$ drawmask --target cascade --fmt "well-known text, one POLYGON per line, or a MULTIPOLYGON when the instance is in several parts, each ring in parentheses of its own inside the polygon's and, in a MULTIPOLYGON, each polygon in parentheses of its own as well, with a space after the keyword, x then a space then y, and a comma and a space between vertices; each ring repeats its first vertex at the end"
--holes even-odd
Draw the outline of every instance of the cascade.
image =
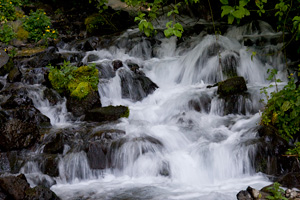
MULTIPOLYGON (((127 105, 130 110, 129 118, 123 118, 116 123, 108 124, 106 128, 122 131, 118 136, 109 135, 116 140, 111 143, 105 143, 107 147, 105 165, 94 169, 88 161, 89 154, 79 147, 73 151, 66 145, 59 161, 59 174, 51 188, 61 199, 151 199, 155 200, 166 199, 178 199, 233 200, 238 191, 249 186, 260 188, 270 183, 264 174, 255 172, 253 161, 256 151, 255 143, 249 142, 256 138, 262 105, 259 101, 262 97, 259 89, 270 84, 266 79, 268 69, 275 68, 279 70, 279 78, 286 81, 281 55, 262 56, 262 52, 266 53, 278 48, 281 44, 272 44, 271 40, 277 36, 266 23, 259 21, 260 31, 255 31, 254 24, 229 30, 224 36, 219 36, 203 34, 195 35, 180 42, 174 37, 168 38, 158 38, 154 44, 143 38, 129 38, 138 30, 129 30, 116 41, 114 46, 87 52, 82 60, 83 63, 91 62, 101 67, 100 82, 98 87, 102 105, 127 105), (234 109, 225 112, 227 104, 217 93, 217 87, 206 87, 232 76, 244 76, 248 89, 246 97, 241 95, 236 98, 234 109), (152 94, 146 95, 141 87, 134 82, 134 75, 129 66, 129 61, 140 66, 139 70, 152 80, 158 87, 152 94), (123 62, 123 67, 113 72, 112 60, 119 60, 123 62), (126 80, 128 95, 124 96, 122 89, 122 80, 126 80), (259 45, 261 37, 267 38, 266 45, 259 45), (248 39, 255 45, 248 47, 244 44, 248 39), (257 56, 252 56, 252 51, 259 52, 257 56), (89 61, 91 54, 94 59, 89 61)), ((58 105, 52 106, 37 92, 33 90, 31 95, 36 107, 51 119, 51 125, 80 126, 80 122, 72 122, 65 109, 65 99, 58 105)), ((34 179, 33 173, 43 175, 33 162, 22 169, 29 179, 34 179)), ((101 125, 92 128, 94 132, 102 129, 101 125)), ((60 49, 63 54, 67 49, 60 49)), ((76 139, 76 127, 74 133, 76 139)))

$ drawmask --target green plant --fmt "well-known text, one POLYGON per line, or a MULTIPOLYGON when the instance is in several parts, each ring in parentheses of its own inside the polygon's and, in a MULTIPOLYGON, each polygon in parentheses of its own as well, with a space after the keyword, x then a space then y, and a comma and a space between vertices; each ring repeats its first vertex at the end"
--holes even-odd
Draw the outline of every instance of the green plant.
POLYGON ((291 156, 295 156, 299 158, 300 156, 300 142, 296 142, 294 147, 287 150, 286 155, 291 156))
POLYGON ((76 98, 81 99, 85 98, 91 91, 96 91, 98 88, 98 71, 94 65, 82 66, 77 68, 77 67, 71 65, 70 62, 64 62, 64 64, 59 68, 48 65, 49 70, 50 68, 49 76, 48 76, 53 88, 62 94, 66 94, 76 98))
POLYGON ((184 31, 182 25, 179 23, 174 24, 173 21, 171 21, 166 24, 167 29, 163 31, 165 32, 164 33, 166 37, 170 37, 170 36, 174 35, 179 38, 181 38, 183 31, 184 31))
POLYGON ((16 19, 16 12, 15 7, 12 1, 6 0, 1 0, 0 3, 0 20, 1 24, 3 22, 11 21, 16 19))
POLYGON ((15 39, 16 34, 14 32, 12 27, 6 23, 4 23, 4 24, 0 26, 0 41, 5 43, 8 44, 14 37, 15 39))
MULTIPOLYGON (((263 125, 270 125, 275 127, 283 138, 287 140, 295 138, 293 136, 297 134, 300 130, 300 118, 298 117, 300 114, 300 87, 297 88, 293 77, 290 77, 290 80, 286 86, 282 90, 278 91, 278 87, 274 92, 271 93, 271 98, 267 97, 268 101, 264 111, 262 114, 262 119, 261 121, 263 125)), ((270 78, 274 77, 278 71, 274 71, 269 77, 270 78)), ((266 93, 265 88, 263 88, 264 93, 266 93)))
POLYGON ((28 39, 36 42, 42 39, 44 39, 47 41, 48 38, 57 38, 57 31, 53 29, 49 28, 51 27, 51 23, 50 19, 43 10, 39 9, 38 10, 34 12, 32 10, 29 15, 24 18, 23 25, 24 29, 29 32, 29 37, 28 39))
POLYGON ((145 15, 144 13, 140 13, 138 17, 135 17, 135 21, 139 21, 139 22, 138 26, 140 31, 145 33, 145 34, 147 37, 152 36, 154 32, 154 28, 151 22, 148 22, 145 18, 144 19, 145 15))
POLYGON ((276 181, 273 185, 273 186, 267 188, 268 191, 272 193, 272 196, 270 196, 270 195, 266 197, 267 199, 272 200, 288 200, 287 198, 283 196, 284 192, 285 191, 281 188, 280 187, 281 185, 277 182, 276 181))

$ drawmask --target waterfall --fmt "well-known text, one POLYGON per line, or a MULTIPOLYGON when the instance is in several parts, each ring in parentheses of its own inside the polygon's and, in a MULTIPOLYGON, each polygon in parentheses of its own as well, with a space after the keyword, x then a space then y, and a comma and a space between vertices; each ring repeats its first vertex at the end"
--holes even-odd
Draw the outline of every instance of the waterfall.
MULTIPOLYGON (((265 53, 273 51, 281 45, 271 45, 269 40, 266 45, 246 47, 245 41, 250 40, 258 45, 260 37, 273 38, 277 37, 273 30, 264 22, 260 22, 261 31, 255 31, 252 25, 231 29, 223 36, 201 34, 179 42, 177 38, 156 38, 157 42, 153 44, 146 39, 128 37, 137 30, 129 30, 120 37, 112 47, 87 52, 82 60, 83 63, 96 63, 102 73, 98 87, 102 105, 127 105, 130 110, 130 118, 124 118, 114 124, 108 125, 110 129, 117 129, 125 132, 124 136, 105 144, 108 148, 105 153, 107 161, 103 168, 94 169, 90 166, 87 153, 82 150, 78 151, 64 151, 59 162, 59 176, 55 178, 57 183, 50 188, 62 199, 150 199, 156 200, 173 199, 233 200, 238 191, 245 188, 249 185, 260 188, 270 183, 264 174, 255 172, 253 161, 256 151, 256 145, 252 142, 257 136, 257 130, 260 119, 260 111, 263 107, 259 100, 264 98, 259 89, 271 83, 266 80, 268 69, 275 68, 279 70, 278 78, 286 82, 286 73, 283 69, 282 55, 261 56, 265 53), (233 100, 234 104, 231 112, 225 112, 228 103, 217 94, 217 87, 207 87, 232 76, 244 76, 248 88, 247 95, 237 95, 233 100), (139 65, 141 71, 159 87, 147 97, 140 88, 132 84, 132 73, 128 65, 129 60, 139 65), (122 96, 122 82, 125 78, 130 88, 128 97, 122 96), (124 66, 114 71, 112 64, 114 60, 121 60, 124 66), (137 94, 144 97, 140 100, 134 99, 137 94), (252 52, 258 52, 256 57, 252 52), (92 55, 93 61, 88 60, 92 55)), ((65 99, 55 106, 51 105, 34 90, 32 96, 35 106, 51 119, 51 125, 72 123, 65 109, 65 99)), ((94 129, 101 129, 102 125, 95 125, 94 129)))

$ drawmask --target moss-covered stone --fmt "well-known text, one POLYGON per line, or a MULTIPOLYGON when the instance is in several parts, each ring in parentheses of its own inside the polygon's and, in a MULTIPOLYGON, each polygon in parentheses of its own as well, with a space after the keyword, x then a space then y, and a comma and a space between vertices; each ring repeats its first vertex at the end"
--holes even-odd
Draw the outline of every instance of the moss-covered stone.
POLYGON ((85 120, 90 121, 102 122, 103 121, 114 121, 120 118, 129 116, 129 108, 125 106, 108 106, 106 107, 96 108, 89 111, 87 113, 85 117, 85 120))
POLYGON ((217 93, 222 97, 225 97, 229 95, 233 95, 240 94, 248 90, 247 89, 247 88, 245 80, 243 77, 233 77, 221 82, 219 82, 218 87, 217 93))
POLYGON ((77 86, 75 90, 72 91, 71 96, 72 97, 77 97, 78 99, 82 99, 86 97, 91 90, 90 84, 87 82, 80 82, 77 86))
POLYGON ((23 27, 20 27, 16 33, 17 39, 18 39, 22 41, 26 41, 28 39, 29 33, 30 32, 26 31, 23 27))

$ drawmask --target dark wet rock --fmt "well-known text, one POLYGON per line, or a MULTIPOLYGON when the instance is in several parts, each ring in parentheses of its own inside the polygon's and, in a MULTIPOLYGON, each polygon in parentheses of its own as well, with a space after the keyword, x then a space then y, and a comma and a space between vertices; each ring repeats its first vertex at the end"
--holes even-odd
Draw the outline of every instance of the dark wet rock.
POLYGON ((56 53, 57 49, 55 47, 51 46, 46 49, 41 47, 24 49, 18 52, 16 58, 20 64, 20 65, 24 66, 28 68, 44 67, 50 64, 54 66, 58 64, 59 63, 63 62, 63 58, 59 55, 61 54, 56 53))
POLYGON ((1 107, 7 109, 15 109, 16 107, 23 106, 33 105, 32 101, 28 96, 28 91, 26 87, 23 84, 15 83, 13 84, 12 84, 7 88, 5 90, 1 91, 1 94, 6 96, 6 101, 5 101, 1 103, 1 107))
POLYGON ((85 120, 88 121, 102 122, 105 121, 114 121, 122 117, 128 117, 129 115, 129 111, 128 107, 122 106, 106 106, 108 107, 103 107, 97 108, 90 110, 86 113, 85 120))
POLYGON ((68 97, 67 100, 67 107, 68 111, 72 113, 76 118, 85 114, 90 110, 97 107, 101 107, 100 97, 97 91, 92 91, 94 92, 90 92, 84 99, 80 100, 76 98, 72 97, 68 97))
POLYGON ((14 66, 14 64, 13 59, 10 59, 6 52, 2 50, 0 50, 0 76, 4 76, 6 74, 10 72, 10 71, 14 66))
POLYGON ((107 80, 105 79, 113 78, 116 74, 116 73, 110 65, 109 63, 100 63, 102 64, 97 64, 96 66, 99 71, 100 76, 99 74, 100 79, 99 82, 102 82, 107 80))
POLYGON ((251 107, 249 106, 251 103, 251 101, 247 94, 242 94, 240 95, 234 95, 226 96, 220 99, 220 105, 222 105, 222 112, 220 113, 221 115, 236 114, 241 114, 245 115, 246 113, 246 111, 251 113, 255 113, 251 107))
POLYGON ((121 79, 121 87, 122 97, 130 99, 134 101, 139 101, 146 97, 148 95, 154 92, 158 87, 158 86, 147 77, 143 74, 136 74, 130 71, 122 70, 118 72, 121 79))
POLYGON ((199 112, 204 112, 208 113, 210 111, 211 105, 211 99, 208 94, 203 93, 199 94, 199 97, 192 98, 188 103, 188 107, 191 109, 195 110, 199 112))
MULTIPOLYGON (((300 174, 298 169, 297 171, 299 172, 292 172, 285 174, 282 176, 277 179, 279 180, 275 180, 279 183, 284 187, 291 188, 295 188, 300 189, 300 174)), ((296 163, 296 158, 295 161, 296 163)))
POLYGON ((14 82, 20 82, 22 77, 22 75, 18 67, 16 66, 14 66, 13 69, 11 69, 7 77, 7 81, 11 83, 14 82))
MULTIPOLYGON (((4 83, 0 81, 0 91, 3 89, 4 85, 4 83)), ((0 101, 0 103, 1 103, 1 102, 0 101)))
POLYGON ((59 198, 49 189, 39 186, 32 188, 30 188, 30 186, 26 179, 25 174, 21 174, 17 176, 12 176, 0 177, 0 195, 2 192, 2 195, 8 197, 8 199, 23 200, 25 199, 32 200, 42 199, 47 200, 59 200, 59 198))
POLYGON ((55 133, 51 135, 47 135, 47 139, 44 140, 48 140, 45 145, 44 148, 43 152, 49 154, 62 154, 63 152, 64 145, 63 134, 61 133, 55 133))
POLYGON ((28 69, 24 72, 22 76, 22 80, 21 81, 28 84, 47 84, 48 78, 49 69, 45 67, 43 68, 34 68, 28 69))
POLYGON ((48 175, 52 177, 58 177, 59 175, 59 157, 56 155, 45 155, 41 158, 44 159, 40 162, 41 164, 41 170, 43 173, 48 175))
POLYGON ((0 132, 1 132, 0 137, 0 149, 3 151, 8 151, 18 149, 28 148, 34 144, 39 136, 39 130, 36 124, 32 123, 24 122, 19 119, 12 119, 7 122, 6 123, 1 125, 0 132))
POLYGON ((249 193, 248 191, 244 190, 240 191, 237 195, 237 199, 240 200, 253 200, 253 199, 249 193))
POLYGON ((43 95, 45 99, 47 99, 52 106, 58 104, 56 103, 60 103, 63 100, 59 93, 56 90, 47 88, 43 91, 43 95))
POLYGON ((93 62, 99 60, 99 56, 93 54, 89 54, 91 55, 88 55, 87 60, 87 62, 93 62))
POLYGON ((102 149, 102 145, 101 142, 91 142, 89 145, 87 153, 87 157, 89 162, 89 166, 93 169, 105 169, 107 166, 107 158, 105 154, 102 149))
POLYGON ((248 90, 247 89, 247 88, 245 80, 243 77, 233 77, 221 82, 219 82, 218 87, 217 93, 222 97, 230 95, 234 95, 243 93, 248 90))
POLYGON ((276 130, 271 127, 263 126, 259 128, 258 133, 260 137, 259 141, 257 144, 257 151, 255 158, 253 158, 256 171, 258 172, 262 172, 269 175, 276 176, 280 176, 287 173, 300 170, 299 169, 295 159, 289 158, 287 156, 283 156, 289 147, 288 142, 279 136, 276 130))
POLYGON ((0 70, 6 63, 7 65, 8 59, 9 61, 9 56, 8 55, 5 51, 1 49, 0 52, 0 70))
POLYGON ((137 64, 132 62, 128 62, 127 65, 131 71, 133 71, 135 73, 140 73, 139 68, 140 70, 140 66, 137 64))
POLYGON ((81 40, 76 40, 74 41, 69 44, 70 48, 71 49, 75 49, 79 51, 84 51, 84 52, 88 51, 92 51, 97 49, 98 41, 99 43, 99 38, 94 36, 92 37, 91 37, 81 40))
POLYGON ((204 58, 208 58, 218 55, 220 51, 224 50, 224 47, 222 46, 218 43, 214 43, 212 44, 205 49, 202 54, 204 58))
POLYGON ((9 171, 6 171, 15 174, 20 172, 20 170, 23 166, 26 161, 26 157, 23 155, 18 151, 8 151, 10 152, 5 152, 1 153, 1 156, 4 158, 5 162, 7 161, 10 163, 3 163, 6 169, 9 169, 9 171), (9 164, 9 167, 6 165, 9 164))
POLYGON ((7 153, 0 153, 0 174, 5 173, 7 173, 11 171, 9 160, 7 156, 7 153))
POLYGON ((84 53, 80 52, 61 52, 60 55, 64 61, 70 61, 72 63, 78 63, 83 59, 84 55, 84 53))
POLYGON ((115 71, 124 66, 123 65, 123 64, 121 60, 115 60, 112 62, 113 68, 115 71))

